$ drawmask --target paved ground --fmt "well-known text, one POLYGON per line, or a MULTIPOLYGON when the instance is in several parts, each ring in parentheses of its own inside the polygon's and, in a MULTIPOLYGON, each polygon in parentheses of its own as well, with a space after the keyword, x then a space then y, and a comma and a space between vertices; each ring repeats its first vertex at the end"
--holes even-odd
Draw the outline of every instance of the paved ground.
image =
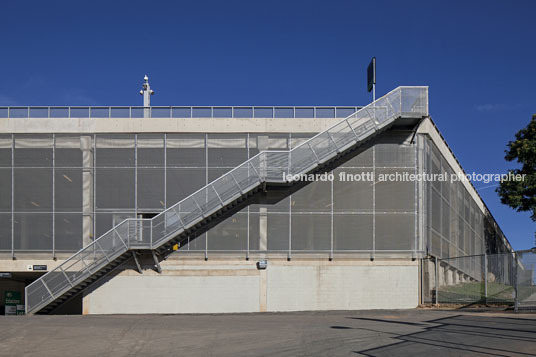
POLYGON ((390 356, 418 355, 435 356, 483 355, 502 356, 536 356, 536 314, 519 314, 496 312, 473 312, 422 310, 405 310, 401 311, 367 311, 213 315, 141 315, 89 316, 27 316, 0 317, 0 355, 13 356, 189 356, 329 356, 347 355, 390 356))

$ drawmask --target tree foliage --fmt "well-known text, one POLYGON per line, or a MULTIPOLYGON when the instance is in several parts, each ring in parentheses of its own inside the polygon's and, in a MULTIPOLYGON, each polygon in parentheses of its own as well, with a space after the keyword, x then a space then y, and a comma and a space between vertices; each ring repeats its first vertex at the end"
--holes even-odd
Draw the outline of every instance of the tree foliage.
POLYGON ((515 141, 510 141, 507 146, 505 159, 510 162, 515 161, 521 164, 521 168, 509 170, 512 174, 526 174, 525 179, 521 181, 503 181, 497 189, 501 202, 519 211, 528 211, 532 213, 531 218, 536 222, 536 115, 533 115, 531 121, 526 128, 519 131, 515 136, 515 141))

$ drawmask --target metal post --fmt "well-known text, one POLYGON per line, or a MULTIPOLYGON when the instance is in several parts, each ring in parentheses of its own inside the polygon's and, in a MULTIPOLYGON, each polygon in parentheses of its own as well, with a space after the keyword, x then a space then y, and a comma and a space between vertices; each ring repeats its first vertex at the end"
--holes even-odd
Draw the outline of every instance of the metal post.
POLYGON ((514 293, 514 310, 517 314, 519 308, 519 304, 518 283, 518 271, 517 262, 518 256, 517 258, 517 253, 513 253, 513 260, 512 265, 513 265, 514 293))
POLYGON ((331 194, 331 200, 330 225, 330 240, 331 238, 330 247, 330 253, 329 260, 333 260, 334 244, 334 184, 332 179, 331 182, 331 188, 330 186, 331 194))
POLYGON ((138 146, 138 142, 137 140, 138 136, 139 135, 135 134, 134 139, 134 166, 135 170, 134 193, 134 205, 135 217, 137 220, 138 216, 138 189, 137 191, 138 185, 138 165, 137 161, 138 155, 137 150, 138 146))
POLYGON ((167 133, 165 133, 164 136, 164 210, 168 209, 167 208, 167 133))
MULTIPOLYGON (((164 133, 164 202, 164 206, 163 211, 167 210, 167 133, 164 133)), ((168 225, 167 224, 167 217, 168 217, 167 213, 164 213, 164 234, 167 234, 168 225)))
MULTIPOLYGON (((424 260, 422 257, 420 260, 420 303, 423 304, 424 304, 425 300, 424 302, 424 260)), ((429 283, 428 286, 429 288, 429 283)))
POLYGON ((289 198, 289 240, 288 253, 287 260, 291 261, 291 246, 292 228, 292 195, 290 195, 289 198))
POLYGON ((487 305, 488 289, 488 258, 486 252, 484 255, 484 301, 487 305))
POLYGON ((14 187, 14 166, 15 168, 14 162, 14 158, 15 140, 14 136, 12 133, 11 154, 11 253, 12 259, 15 259, 14 248, 14 221, 15 223, 14 214, 14 194, 15 196, 14 187))
POLYGON ((373 217, 372 236, 373 240, 373 244, 372 249, 373 251, 371 255, 371 260, 373 260, 375 255, 375 241, 376 225, 375 227, 376 219, 376 168, 375 159, 376 157, 375 146, 372 146, 373 162, 372 161, 373 167, 373 177, 374 181, 372 187, 373 203, 372 201, 373 207, 372 206, 373 217))
POLYGON ((97 157, 96 148, 97 148, 96 141, 96 134, 94 134, 93 137, 93 190, 92 194, 93 213, 93 240, 94 240, 97 233, 96 228, 96 220, 97 222, 96 209, 97 205, 96 204, 96 161, 97 157))
MULTIPOLYGON (((249 260, 250 246, 250 205, 248 205, 247 210, 247 237, 246 235, 247 243, 246 260, 249 260)), ((248 132, 246 136, 246 147, 248 161, 250 158, 250 133, 248 132)), ((239 185, 237 184, 239 188, 240 191, 242 191, 239 185)), ((249 170, 249 164, 248 166, 248 172, 249 170)), ((234 175, 233 177, 231 172, 231 175, 234 179, 234 175)), ((236 178, 235 181, 236 183, 236 178)))
POLYGON ((55 260, 56 244, 55 246, 56 241, 55 232, 55 212, 56 214, 55 205, 55 161, 56 141, 56 137, 54 133, 53 135, 53 139, 52 160, 52 256, 53 260, 55 260))
MULTIPOLYGON (((414 247, 412 257, 416 259, 417 251, 419 250, 418 245, 418 237, 420 237, 419 220, 419 215, 420 209, 419 211, 420 195, 421 191, 419 188, 419 180, 414 180, 414 195, 415 199, 414 208, 415 215, 414 220, 414 247)), ((414 173, 417 178, 418 170, 418 164, 419 160, 418 149, 418 141, 415 141, 414 146, 414 156, 415 160, 414 165, 414 173)))
MULTIPOLYGON (((208 168, 208 133, 205 133, 205 139, 204 143, 205 147, 205 186, 208 185, 208 177, 209 173, 208 168)), ((209 260, 208 259, 208 243, 209 231, 205 232, 205 261, 209 260)), ((197 201, 194 200, 197 205, 197 201)), ((202 215, 203 213, 201 209, 202 215)), ((193 109, 192 112, 193 114, 193 109)))
POLYGON ((435 280, 434 278, 435 289, 434 304, 437 305, 438 303, 438 287, 439 289, 438 280, 438 261, 437 257, 438 256, 434 257, 435 261, 434 268, 435 280))
MULTIPOLYGON (((287 258, 287 260, 291 261, 291 238, 292 218, 292 213, 291 215, 292 209, 292 195, 293 194, 289 195, 289 248, 287 258)), ((290 155, 292 148, 292 133, 289 133, 289 139, 290 137, 289 146, 289 155, 290 155)), ((289 161, 289 170, 288 174, 290 175, 290 158, 289 161)), ((294 118, 295 116, 295 107, 294 109, 294 118)))

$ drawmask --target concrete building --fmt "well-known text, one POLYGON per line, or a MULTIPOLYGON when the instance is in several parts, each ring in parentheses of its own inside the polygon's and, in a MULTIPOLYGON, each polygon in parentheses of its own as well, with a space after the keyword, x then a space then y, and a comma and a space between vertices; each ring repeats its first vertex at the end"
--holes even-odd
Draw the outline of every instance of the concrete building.
MULTIPOLYGON (((234 312, 402 308, 413 308, 426 299, 426 287, 434 283, 425 256, 447 257, 512 251, 510 246, 470 181, 409 179, 409 175, 463 174, 463 170, 428 114, 428 87, 400 87, 365 107, 0 107, 0 272, 9 273, 10 278, 0 278, 0 291, 26 291, 27 312, 139 313, 234 312), (299 180, 296 174, 317 174, 315 182, 299 180)), ((453 283, 470 278, 475 267, 447 267, 437 277, 453 283)))

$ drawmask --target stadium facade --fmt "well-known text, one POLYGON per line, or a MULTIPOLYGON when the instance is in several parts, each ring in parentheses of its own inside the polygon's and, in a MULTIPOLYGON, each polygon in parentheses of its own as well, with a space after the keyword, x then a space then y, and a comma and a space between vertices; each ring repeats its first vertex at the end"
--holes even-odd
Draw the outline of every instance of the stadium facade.
MULTIPOLYGON (((28 313, 81 312, 88 314, 122 313, 244 312, 386 308, 413 308, 427 299, 429 287, 438 277, 430 275, 430 257, 443 258, 513 251, 510 245, 470 181, 414 179, 434 175, 459 176, 465 173, 428 114, 428 87, 400 87, 364 107, 0 107, 0 270, 11 277, 0 279, 0 290, 21 291, 28 313), (298 179, 302 174, 316 174, 314 182, 298 179)), ((440 274, 453 282, 475 279, 473 267, 446 267, 440 274)))

